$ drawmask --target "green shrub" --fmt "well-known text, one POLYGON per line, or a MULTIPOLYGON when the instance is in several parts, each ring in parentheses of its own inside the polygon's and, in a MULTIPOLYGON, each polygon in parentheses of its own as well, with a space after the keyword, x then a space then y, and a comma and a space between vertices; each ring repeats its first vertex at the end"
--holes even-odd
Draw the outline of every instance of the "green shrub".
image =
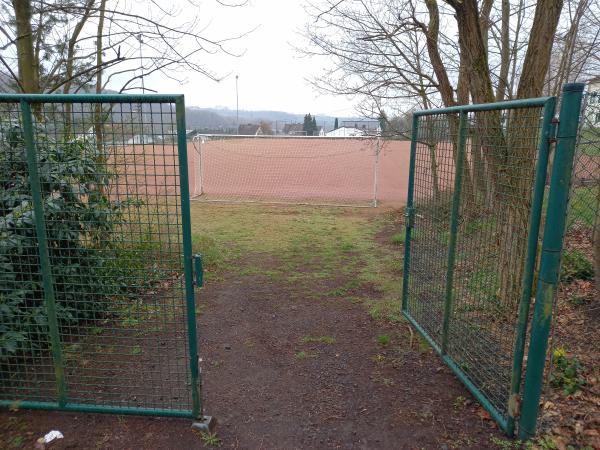
POLYGON ((580 389, 585 383, 583 379, 580 375, 581 366, 578 360, 574 357, 567 356, 566 352, 562 347, 556 349, 553 353, 552 357, 553 365, 554 365, 550 380, 551 385, 556 388, 562 389, 565 395, 569 395, 574 393, 580 389))
POLYGON ((385 335, 379 335, 377 338, 378 343, 383 346, 385 347, 389 345, 391 343, 391 339, 389 335, 383 334, 385 335))
MULTIPOLYGON (((106 159, 94 143, 81 139, 73 139, 66 142, 51 142, 40 129, 36 134, 39 175, 46 227, 47 242, 55 289, 55 296, 58 325, 63 328, 98 317, 106 299, 122 293, 131 282, 131 268, 118 260, 123 246, 114 230, 126 225, 123 212, 133 204, 126 201, 112 201, 106 193, 110 181, 115 177, 102 162, 106 159)), ((32 199, 24 141, 20 128, 0 131, 0 363, 20 352, 34 351, 39 343, 47 341, 47 323, 32 199)))
POLYGON ((576 249, 570 249, 564 251, 562 258, 562 262, 560 278, 562 282, 569 282, 576 279, 589 280, 594 278, 594 268, 593 264, 583 253, 576 249))
POLYGON ((399 232, 394 234, 393 234, 390 239, 392 244, 400 246, 398 245, 400 245, 404 244, 405 238, 405 233, 403 232, 399 232))

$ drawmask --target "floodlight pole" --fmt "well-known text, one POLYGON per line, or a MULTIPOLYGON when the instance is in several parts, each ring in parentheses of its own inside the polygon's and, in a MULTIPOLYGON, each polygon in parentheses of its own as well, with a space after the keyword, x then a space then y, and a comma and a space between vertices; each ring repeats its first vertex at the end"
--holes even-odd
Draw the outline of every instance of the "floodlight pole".
POLYGON ((239 134, 239 103, 238 84, 238 80, 239 76, 237 74, 235 78, 236 82, 236 117, 237 131, 239 134))

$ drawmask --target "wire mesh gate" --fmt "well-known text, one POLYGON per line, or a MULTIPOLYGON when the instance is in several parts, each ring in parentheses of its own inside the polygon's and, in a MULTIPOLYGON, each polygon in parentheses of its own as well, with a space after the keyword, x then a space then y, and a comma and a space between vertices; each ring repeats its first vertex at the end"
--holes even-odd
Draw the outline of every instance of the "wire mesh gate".
POLYGON ((408 196, 402 305, 405 316, 424 336, 497 422, 509 434, 513 435, 516 417, 521 415, 520 425, 525 434, 531 434, 535 427, 553 298, 556 286, 567 199, 582 86, 567 85, 563 96, 556 154, 548 202, 548 211, 539 274, 536 265, 551 142, 556 132, 553 122, 556 101, 553 97, 423 111, 414 114, 408 196), (527 330, 533 323, 526 378, 523 383, 523 369, 527 330), (535 279, 539 279, 535 313, 530 315, 530 303, 535 279), (524 387, 523 409, 519 407, 522 383, 524 387))
POLYGON ((141 95, 0 95, 0 406, 189 417, 201 417, 201 404, 196 335, 184 105, 183 96, 141 95))

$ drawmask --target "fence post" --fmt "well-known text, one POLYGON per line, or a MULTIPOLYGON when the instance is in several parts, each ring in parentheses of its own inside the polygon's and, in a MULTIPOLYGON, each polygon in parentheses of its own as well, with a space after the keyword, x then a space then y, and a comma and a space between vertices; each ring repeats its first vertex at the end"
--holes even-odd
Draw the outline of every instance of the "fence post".
POLYGON ((556 150, 553 165, 543 242, 536 297, 528 355, 528 360, 524 386, 523 401, 519 426, 519 439, 527 439, 535 435, 536 426, 544 374, 544 369, 552 317, 553 303, 556 295, 559 276, 560 262, 565 228, 567 207, 574 155, 584 83, 570 83, 563 87, 560 111, 556 150))
POLYGON ((459 117, 459 123, 457 143, 457 153, 454 184, 454 188, 448 249, 448 257, 446 278, 445 297, 441 342, 441 354, 445 355, 447 350, 449 327, 453 297, 453 281, 455 262, 456 246, 460 209, 460 202, 461 198, 463 165, 466 141, 466 129, 467 113, 461 110, 459 117))
POLYGON ((409 174, 407 200, 407 204, 405 210, 405 234, 404 251, 403 272, 402 295, 402 311, 408 312, 408 288, 409 282, 410 260, 411 235, 414 224, 414 212, 413 208, 414 198, 414 187, 415 173, 416 153, 418 134, 419 116, 413 113, 412 120, 411 142, 410 153, 409 174))
POLYGON ((555 134, 555 125, 551 122, 555 114, 556 100, 553 96, 547 102, 544 107, 543 113, 541 138, 539 143, 532 199, 532 205, 530 214, 527 253, 523 278, 523 291, 520 299, 513 356, 513 363, 511 377, 511 388, 509 400, 509 410, 506 433, 510 436, 514 435, 514 420, 518 412, 518 397, 521 389, 523 362, 530 308, 534 274, 537 255, 544 196, 547 178, 548 162, 550 151, 550 143, 555 134))
POLYGON ((374 170, 374 188, 373 195, 374 197, 373 202, 373 206, 376 207, 378 206, 378 178, 379 162, 381 146, 380 142, 382 137, 378 136, 376 143, 375 157, 374 170))
POLYGON ((191 224, 190 201, 188 169, 187 145, 185 117, 185 107, 183 95, 176 99, 176 110, 177 142, 180 178, 181 217, 182 227, 185 293, 186 297, 186 310, 189 353, 189 363, 191 379, 192 399, 192 415, 196 418, 202 417, 201 390, 201 381, 199 375, 199 364, 197 344, 195 295, 193 281, 193 261, 191 235, 191 224))
POLYGON ((38 243, 39 256, 49 334, 55 374, 58 402, 59 407, 64 407, 66 400, 66 393, 63 356, 60 340, 55 301, 54 283, 49 255, 43 202, 34 137, 33 123, 31 106, 27 100, 21 100, 20 105, 22 116, 23 129, 29 176, 34 213, 36 235, 38 243))

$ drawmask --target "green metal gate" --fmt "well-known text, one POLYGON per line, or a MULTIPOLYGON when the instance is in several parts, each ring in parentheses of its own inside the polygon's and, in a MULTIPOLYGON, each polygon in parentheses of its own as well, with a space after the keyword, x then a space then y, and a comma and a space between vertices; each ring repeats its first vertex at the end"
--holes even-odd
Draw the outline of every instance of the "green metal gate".
POLYGON ((184 101, 183 96, 159 95, 0 95, 0 405, 7 407, 172 416, 197 418, 202 416, 197 347, 184 101))
POLYGON ((554 124, 556 98, 551 97, 419 111, 413 117, 409 186, 408 192, 402 306, 404 314, 426 339, 507 434, 513 435, 518 416, 521 438, 534 434, 544 369, 547 341, 561 252, 570 174, 583 85, 565 85, 562 99, 559 125, 554 124), (549 193, 546 201, 548 163, 553 141, 557 141, 549 193), (530 314, 531 296, 537 285, 537 297, 534 314, 530 314), (545 229, 539 267, 536 263, 540 254, 538 243, 541 229, 545 229), (531 334, 528 352, 526 348, 529 326, 531 334), (525 360, 528 372, 523 377, 525 360))

